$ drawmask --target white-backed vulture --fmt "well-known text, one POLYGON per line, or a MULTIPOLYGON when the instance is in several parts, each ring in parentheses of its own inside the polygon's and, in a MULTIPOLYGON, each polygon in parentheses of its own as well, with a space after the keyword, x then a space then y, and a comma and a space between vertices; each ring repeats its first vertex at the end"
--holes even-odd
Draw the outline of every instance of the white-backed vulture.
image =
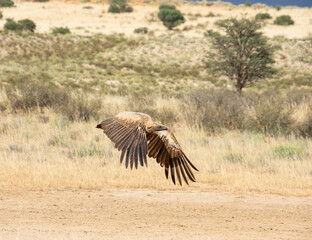
POLYGON ((134 165, 136 169, 140 163, 141 166, 147 165, 147 155, 156 159, 160 166, 165 168, 165 175, 168 180, 169 168, 173 183, 176 183, 176 176, 181 186, 182 184, 182 177, 188 185, 188 179, 194 182, 196 181, 191 169, 198 170, 185 155, 171 130, 165 126, 154 123, 149 115, 137 112, 121 112, 112 118, 105 120, 96 126, 96 127, 104 130, 104 132, 115 145, 115 147, 121 152, 120 163, 122 163, 124 158, 126 168, 130 165, 131 170, 134 165))

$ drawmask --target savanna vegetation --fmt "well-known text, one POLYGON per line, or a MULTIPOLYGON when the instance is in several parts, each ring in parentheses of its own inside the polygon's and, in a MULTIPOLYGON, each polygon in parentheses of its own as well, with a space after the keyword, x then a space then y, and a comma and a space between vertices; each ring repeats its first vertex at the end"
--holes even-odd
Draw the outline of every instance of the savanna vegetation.
MULTIPOLYGON (((153 119, 172 128, 186 153, 200 169, 197 179, 200 185, 230 190, 264 192, 305 196, 312 195, 312 151, 312 64, 312 39, 290 39, 279 37, 264 40, 253 32, 254 41, 243 45, 264 43, 257 63, 267 56, 274 70, 265 67, 266 75, 256 75, 257 79, 236 91, 237 87, 230 74, 215 75, 216 66, 207 63, 209 54, 213 53, 212 39, 204 35, 200 38, 183 37, 171 30, 168 35, 156 36, 147 32, 147 28, 141 27, 135 36, 129 37, 117 34, 107 35, 80 36, 67 32, 67 28, 53 28, 53 34, 34 33, 23 29, 16 31, 1 31, 0 36, 1 59, 0 92, 0 156, 0 189, 69 189, 115 187, 151 187, 161 189, 176 188, 159 173, 164 171, 152 160, 149 168, 130 172, 119 166, 119 154, 105 136, 95 127, 98 122, 124 110, 141 111, 151 115, 153 119)), ((215 41, 221 41, 223 35, 207 29, 215 41)), ((220 27, 236 23, 228 21, 218 22, 220 27)), ((260 29, 261 23, 251 24, 256 31, 260 29)), ((256 59, 253 54, 244 59, 256 59)), ((226 48, 237 53, 237 48, 226 48)), ((242 67, 244 74, 247 67, 242 67)))
POLYGON ((185 19, 182 13, 179 10, 178 11, 174 5, 161 4, 159 7, 158 17, 168 29, 168 30, 172 30, 175 27, 185 22, 185 19))
POLYGON ((112 13, 116 13, 131 12, 133 11, 133 9, 127 2, 127 0, 112 0, 108 10, 108 12, 112 13))
POLYGON ((14 2, 11 0, 0 0, 0 7, 13 7, 14 6, 14 2))

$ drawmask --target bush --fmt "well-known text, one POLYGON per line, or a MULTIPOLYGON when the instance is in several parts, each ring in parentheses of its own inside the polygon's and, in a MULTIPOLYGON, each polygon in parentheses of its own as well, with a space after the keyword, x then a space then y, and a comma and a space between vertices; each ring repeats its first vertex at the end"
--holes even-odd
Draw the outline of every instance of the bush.
POLYGON ((109 7, 108 12, 113 13, 132 12, 133 12, 133 8, 127 4, 127 0, 112 0, 112 1, 109 7))
POLYGON ((281 6, 280 5, 276 5, 275 8, 278 12, 279 11, 281 10, 281 6))
POLYGON ((3 15, 1 11, 0 12, 0 19, 2 19, 3 15))
POLYGON ((258 13, 255 17, 256 20, 260 20, 271 19, 272 18, 270 14, 268 13, 258 13))
POLYGON ((11 0, 0 0, 0 7, 13 7, 14 6, 14 2, 11 0))
POLYGON ((177 26, 185 22, 185 21, 183 14, 178 10, 174 9, 162 8, 164 9, 159 9, 158 16, 158 17, 169 30, 173 29, 172 28, 177 26))
POLYGON ((127 5, 121 8, 121 12, 133 12, 133 8, 131 6, 127 5))
POLYGON ((147 34, 148 32, 148 28, 146 27, 142 27, 140 28, 136 28, 134 31, 134 33, 138 33, 136 34, 140 33, 147 34))
POLYGON ((276 17, 276 19, 274 20, 274 24, 278 25, 282 25, 284 26, 289 25, 293 25, 294 23, 294 22, 289 15, 283 15, 276 17))
POLYGON ((19 23, 22 27, 22 30, 28 30, 32 32, 34 32, 34 31, 36 27, 35 23, 31 20, 27 19, 22 20, 18 21, 18 25, 19 23))
POLYGON ((203 127, 208 133, 214 133, 218 132, 223 129, 227 129, 231 130, 238 129, 244 129, 246 120, 248 116, 246 112, 250 103, 247 97, 243 97, 242 95, 232 91, 226 90, 218 90, 220 91, 212 90, 200 90, 190 93, 187 97, 182 97, 184 104, 183 110, 186 121, 192 126, 196 126, 200 123, 199 127, 203 127))
POLYGON ((33 32, 35 31, 36 26, 34 22, 28 19, 21 20, 17 22, 16 23, 13 19, 9 18, 6 22, 4 26, 4 27, 6 30, 15 31, 27 30, 33 32))
POLYGON ((12 31, 22 30, 22 26, 13 20, 14 19, 9 18, 5 20, 7 21, 6 22, 4 26, 4 29, 12 31))
POLYGON ((108 12, 113 13, 120 13, 120 8, 117 4, 113 3, 111 3, 109 7, 108 12))
POLYGON ((312 138, 312 112, 311 110, 308 116, 305 121, 299 124, 298 127, 298 131, 297 135, 308 138, 312 138))
POLYGON ((92 119, 94 119, 98 120, 99 118, 99 113, 101 109, 101 101, 100 101, 96 99, 91 99, 86 96, 86 95, 77 92, 77 93, 70 94, 68 98, 68 103, 64 104, 57 109, 55 110, 58 110, 71 121, 88 121, 92 119))
POLYGON ((56 107, 61 106, 67 102, 68 102, 68 95, 66 92, 51 84, 39 82, 35 82, 25 83, 20 84, 15 87, 6 87, 6 94, 11 106, 12 111, 15 112, 20 111, 24 112, 28 112, 32 111, 36 109, 41 109, 45 107, 56 107))
POLYGON ((231 18, 216 22, 216 25, 226 33, 223 35, 218 32, 210 30, 206 34, 210 39, 212 47, 209 51, 207 57, 207 66, 213 74, 227 76, 234 85, 238 91, 242 91, 242 89, 253 84, 259 80, 271 76, 275 72, 272 66, 274 62, 273 55, 274 49, 268 42, 268 38, 264 36, 262 32, 259 32, 262 26, 258 20, 242 18, 242 19, 231 18))
POLYGON ((250 7, 252 5, 250 1, 248 0, 245 2, 245 6, 250 7))
POLYGON ((175 10, 176 8, 174 5, 162 4, 159 6, 159 10, 166 9, 168 9, 175 10))
MULTIPOLYGON (((183 117, 190 126, 201 127, 208 133, 218 133, 224 129, 246 131, 262 133, 271 136, 295 134, 304 137, 312 137, 312 113, 309 114, 304 121, 299 124, 294 121, 293 113, 297 104, 287 95, 280 95, 280 93, 271 91, 259 94, 254 92, 240 94, 234 91, 226 90, 198 90, 185 95, 180 96, 182 104, 181 112, 183 113, 183 117)), ((299 104, 309 104, 310 100, 302 99, 299 104)))
POLYGON ((274 95, 269 95, 263 94, 256 105, 254 106, 255 116, 249 119, 248 129, 274 136, 279 135, 288 135, 293 132, 294 128, 294 121, 291 115, 294 110, 287 104, 281 98, 274 95))
POLYGON ((9 87, 5 88, 7 97, 11 106, 12 111, 15 112, 21 111, 25 113, 36 110, 41 111, 45 108, 51 108, 67 117, 70 121, 88 121, 93 118, 98 119, 101 108, 101 102, 96 99, 90 99, 83 94, 77 92, 75 93, 70 93, 50 83, 45 83, 38 81, 31 82, 18 84, 16 87, 9 87))
POLYGON ((34 0, 34 2, 49 2, 49 0, 34 0))
POLYGON ((68 27, 56 27, 52 29, 52 34, 56 35, 59 34, 65 35, 66 34, 70 34, 70 31, 68 27))

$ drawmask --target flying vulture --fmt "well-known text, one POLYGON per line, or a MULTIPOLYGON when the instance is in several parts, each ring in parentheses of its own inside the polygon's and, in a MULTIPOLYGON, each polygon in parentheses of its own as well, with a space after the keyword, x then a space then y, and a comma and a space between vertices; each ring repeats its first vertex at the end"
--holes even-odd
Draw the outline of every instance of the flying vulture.
POLYGON ((96 128, 104 129, 104 132, 113 143, 115 143, 115 147, 121 152, 120 163, 122 163, 124 158, 126 169, 130 163, 131 170, 134 165, 136 169, 140 163, 141 166, 147 165, 147 155, 156 159, 160 166, 165 168, 165 173, 167 180, 170 171, 172 180, 175 185, 176 181, 176 176, 181 186, 182 182, 181 176, 188 185, 188 178, 195 183, 195 178, 191 169, 198 170, 190 161, 183 152, 178 142, 170 129, 165 126, 154 123, 149 115, 137 112, 121 112, 112 118, 105 120, 96 126, 96 128))

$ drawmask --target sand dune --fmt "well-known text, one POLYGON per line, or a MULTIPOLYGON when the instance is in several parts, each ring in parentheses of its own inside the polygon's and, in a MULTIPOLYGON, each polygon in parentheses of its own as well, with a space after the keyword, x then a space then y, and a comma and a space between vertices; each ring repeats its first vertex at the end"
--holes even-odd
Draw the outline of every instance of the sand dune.
POLYGON ((180 34, 190 37, 202 37, 204 32, 208 29, 213 29, 215 20, 231 17, 248 16, 254 16, 260 12, 268 12, 273 18, 267 21, 264 30, 265 34, 270 37, 279 36, 284 36, 290 38, 303 38, 312 36, 312 8, 306 8, 288 7, 278 11, 274 8, 264 7, 254 7, 234 6, 226 4, 216 4, 212 6, 189 4, 181 4, 177 6, 184 14, 186 18, 186 22, 178 27, 177 30, 169 32, 157 18, 158 5, 133 5, 134 9, 133 13, 113 14, 107 12, 108 8, 108 4, 102 4, 66 2, 48 2, 44 3, 26 2, 17 2, 17 7, 2 9, 4 17, 0 22, 1 27, 5 22, 5 18, 13 18, 17 20, 28 18, 33 20, 37 25, 37 32, 43 33, 50 32, 53 27, 69 27, 72 33, 84 35, 90 35, 98 33, 105 34, 121 33, 130 36, 134 34, 133 30, 139 27, 147 27, 156 35, 169 34, 180 34), (289 15, 295 20, 295 25, 291 26, 279 26, 273 25, 274 17, 285 14, 289 15))

